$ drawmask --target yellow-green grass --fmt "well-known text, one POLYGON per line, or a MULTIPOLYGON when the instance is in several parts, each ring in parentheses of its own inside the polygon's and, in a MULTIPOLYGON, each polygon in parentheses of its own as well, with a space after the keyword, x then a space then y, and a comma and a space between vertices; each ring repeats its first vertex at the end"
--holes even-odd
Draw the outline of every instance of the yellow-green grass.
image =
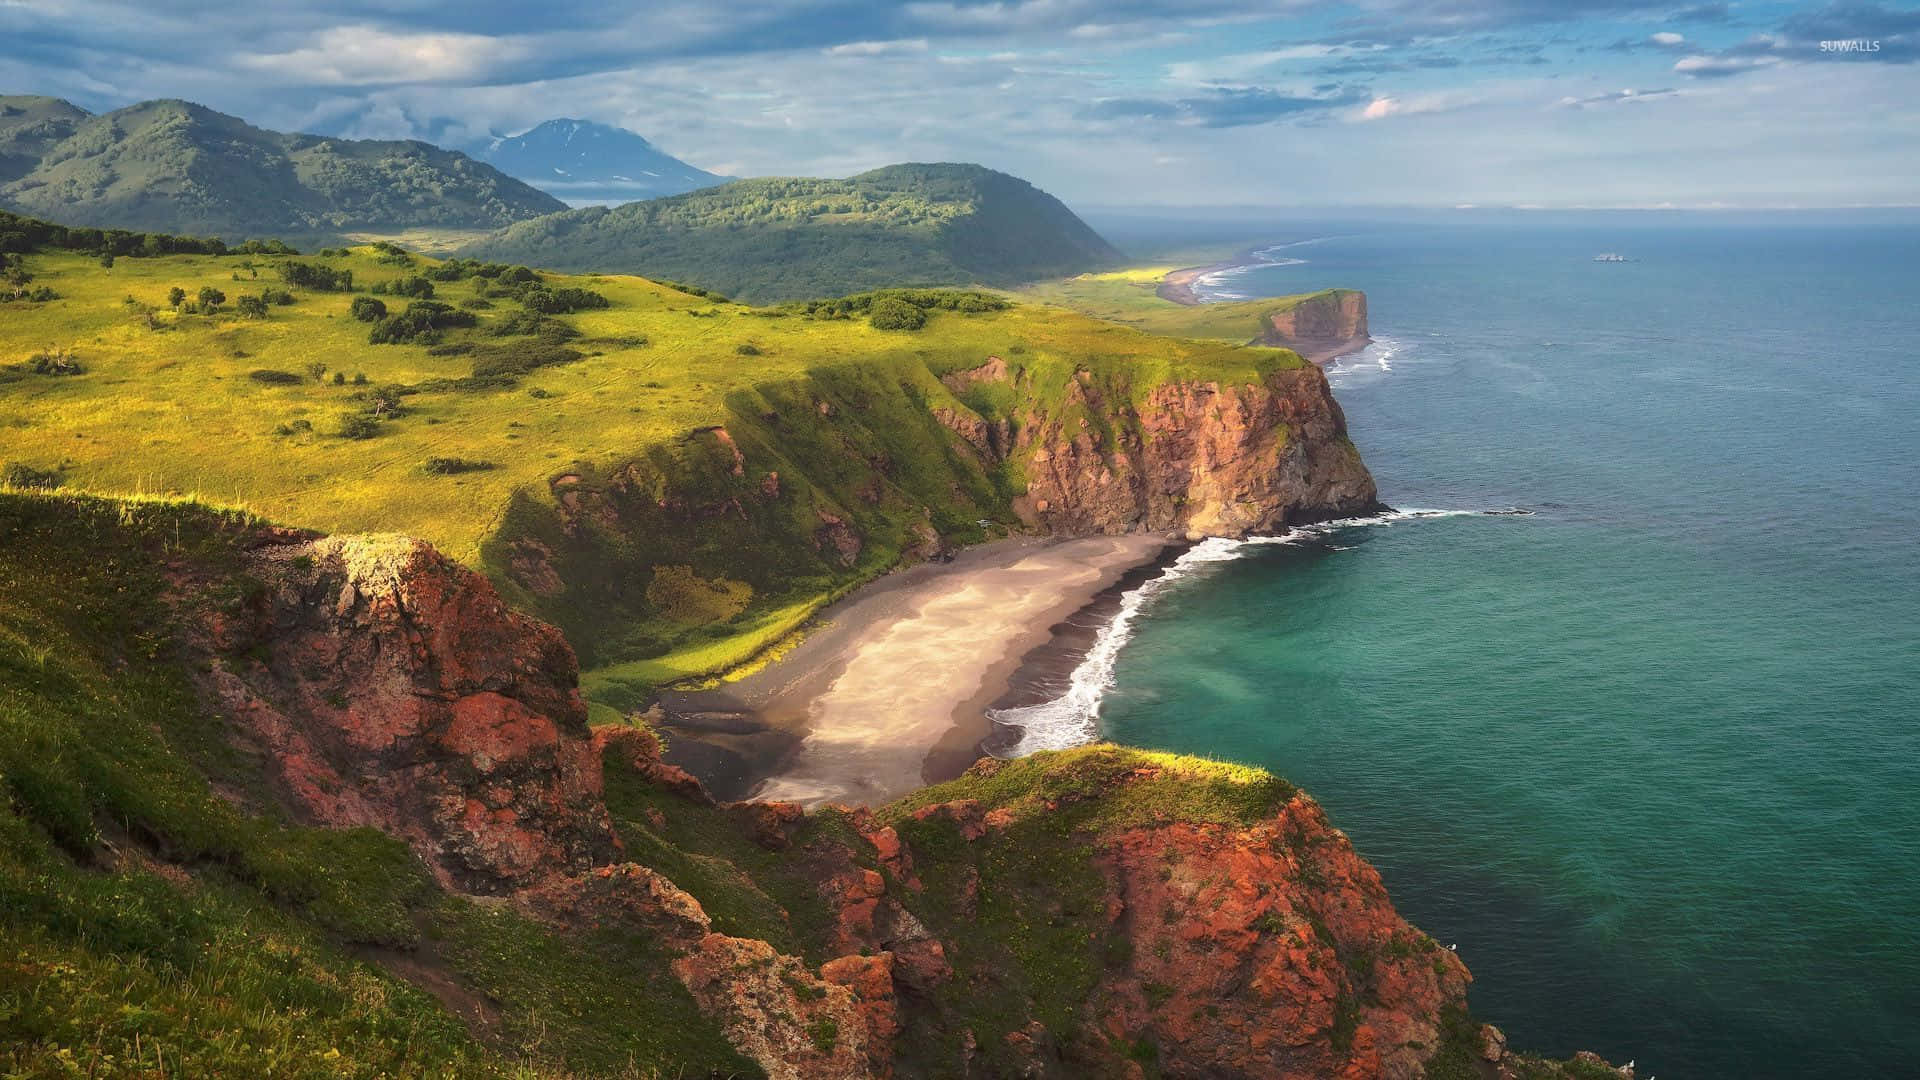
MULTIPOLYGON (((278 257, 184 256, 118 259, 110 269, 79 253, 28 255, 26 268, 61 299, 0 304, 0 462, 58 471, 68 488, 111 494, 186 494, 324 532, 394 531, 423 537, 463 562, 486 568, 481 549, 498 534, 516 491, 551 506, 550 479, 582 467, 601 476, 708 425, 741 424, 740 403, 776 401, 776 392, 837 371, 869 371, 871 384, 929 405, 1002 410, 1025 405, 1005 386, 962 404, 935 377, 1001 355, 1027 376, 1025 395, 1058 399, 1078 369, 1136 396, 1177 376, 1248 382, 1301 361, 1288 351, 1171 340, 1030 302, 984 314, 934 311, 925 329, 912 333, 875 330, 862 319, 825 321, 695 297, 638 277, 547 275, 551 287, 580 286, 607 296, 612 307, 562 317, 581 332, 569 345, 589 354, 578 362, 535 370, 509 388, 418 393, 404 399, 407 414, 362 441, 336 435, 341 416, 366 407, 360 374, 375 388, 467 376, 472 356, 432 356, 422 345, 371 345, 348 305, 369 288, 437 265, 423 256, 403 266, 364 246, 344 257, 299 259, 353 270, 356 294, 292 289, 297 301, 250 320, 232 310, 237 297, 281 286, 278 257), (175 285, 192 297, 205 285, 227 293, 226 309, 214 315, 177 314, 165 301, 175 285), (21 369, 36 352, 65 350, 86 369, 78 376, 35 375, 21 369), (451 475, 430 474, 422 464, 435 456, 486 462, 493 468, 451 475), (310 364, 325 365, 323 378, 269 386, 249 377, 261 369, 305 375, 310 364)), ((665 635, 672 652, 610 667, 608 674, 633 686, 713 672, 741 663, 791 632, 817 607, 849 584, 882 571, 887 549, 870 544, 870 556, 843 574, 778 595, 762 587, 745 614, 727 625, 665 635)), ((485 342, 487 326, 520 307, 497 297, 475 330, 450 335, 485 342)), ((459 304, 486 282, 435 282, 436 299, 459 304)), ((768 428, 755 445, 785 447, 781 431, 768 428)), ((601 628, 541 609, 570 628, 601 628)))
POLYGON ((1265 315, 1287 310, 1317 293, 1200 305, 1180 305, 1157 295, 1164 277, 1184 267, 1180 265, 1147 265, 1033 284, 1012 295, 1081 312, 1096 318, 1124 324, 1157 334, 1237 342, 1249 342, 1261 334, 1265 315))

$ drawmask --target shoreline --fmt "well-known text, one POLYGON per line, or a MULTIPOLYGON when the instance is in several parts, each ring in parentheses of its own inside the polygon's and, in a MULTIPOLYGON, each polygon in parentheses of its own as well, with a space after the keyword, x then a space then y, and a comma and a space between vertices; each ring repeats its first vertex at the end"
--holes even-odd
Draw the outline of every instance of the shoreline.
POLYGON ((1156 292, 1160 298, 1182 306, 1201 306, 1205 303, 1192 286, 1196 280, 1208 274, 1254 264, 1253 256, 1256 249, 1248 249, 1226 260, 1205 265, 1174 270, 1163 276, 1156 292))
POLYGON ((811 632, 781 658, 733 682, 708 690, 661 692, 652 720, 667 738, 667 759, 699 777, 722 801, 748 799, 790 801, 809 807, 830 803, 878 805, 915 789, 957 776, 975 761, 999 729, 986 712, 1015 690, 1012 684, 1029 659, 1054 643, 1077 615, 1095 605, 1119 583, 1158 563, 1173 541, 1156 533, 1072 538, 1011 537, 961 549, 950 562, 918 564, 878 579, 823 610, 811 632))

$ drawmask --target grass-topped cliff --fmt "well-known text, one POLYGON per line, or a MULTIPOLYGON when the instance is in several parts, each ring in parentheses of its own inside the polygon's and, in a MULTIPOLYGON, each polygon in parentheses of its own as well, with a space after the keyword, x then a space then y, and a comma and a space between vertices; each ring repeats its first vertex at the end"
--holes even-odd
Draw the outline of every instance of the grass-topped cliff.
POLYGON ((565 208, 560 201, 465 155, 419 142, 352 140, 268 131, 199 105, 177 100, 148 101, 96 116, 50 97, 0 97, 0 207, 78 225, 219 235, 231 240, 264 235, 324 235, 361 230, 490 228, 565 208))
POLYGON ((770 178, 737 181, 706 190, 612 207, 580 208, 514 225, 466 247, 463 255, 563 269, 613 271, 684 281, 755 302, 801 299, 901 286, 1003 285, 1085 271, 1114 261, 1119 254, 1057 199, 1014 177, 973 165, 904 163, 842 179, 770 178))
MULTIPOLYGON (((1299 295, 1201 304, 1174 303, 1162 295, 1163 284, 1181 268, 1167 264, 1080 274, 1074 277, 1031 284, 1020 290, 1021 295, 1159 334, 1247 343, 1272 339, 1276 316, 1284 318, 1303 306, 1346 303, 1360 294, 1355 290, 1334 288, 1299 295)), ((1358 336, 1365 336, 1364 305, 1362 301, 1358 336)))
MULTIPOLYGON (((570 657, 551 630, 505 611, 484 581, 420 546, 389 538, 324 540, 191 502, 0 492, 0 1072, 21 1076, 450 1077, 1324 1075, 1474 1076, 1490 1042, 1466 1016, 1460 963, 1394 914, 1376 878, 1308 798, 1263 771, 1105 746, 992 765, 877 812, 715 805, 636 727, 586 733, 570 657)), ((1498 1062, 1518 1077, 1622 1077, 1589 1062, 1571 1069, 1510 1055, 1498 1062)))
POLYGON ((192 493, 321 531, 398 531, 423 537, 491 575, 515 602, 565 627, 604 687, 639 688, 735 663, 790 630, 827 598, 913 554, 1009 528, 1181 527, 1208 507, 1252 527, 1293 505, 1250 475, 1242 485, 1187 487, 1187 442, 1229 416, 1221 436, 1270 467, 1335 468, 1365 479, 1318 376, 1289 351, 1164 338, 1057 310, 972 294, 913 292, 756 309, 628 276, 561 276, 497 264, 438 261, 379 246, 312 254, 156 255, 100 259, 93 234, 46 233, 9 258, 0 329, 0 462, 17 484, 56 484, 99 492, 192 493), (1290 424, 1274 410, 1294 394, 1290 424), (1221 388, 1219 401, 1180 387, 1221 388), (1121 485, 1087 486, 1117 470, 1121 485))

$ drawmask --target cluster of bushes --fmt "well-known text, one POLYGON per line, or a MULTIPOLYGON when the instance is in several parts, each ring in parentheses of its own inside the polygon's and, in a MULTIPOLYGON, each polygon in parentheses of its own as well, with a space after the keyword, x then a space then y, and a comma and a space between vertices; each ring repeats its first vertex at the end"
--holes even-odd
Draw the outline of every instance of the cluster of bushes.
POLYGON ((358 296, 353 299, 350 305, 350 316, 361 322, 375 323, 386 317, 388 310, 384 302, 369 296, 358 296))
POLYGON ((473 351, 472 373, 475 378, 486 379, 494 377, 523 375, 539 368, 575 362, 583 358, 584 354, 577 350, 549 341, 536 340, 531 342, 487 346, 473 351))
POLYGON ((546 314, 560 314, 611 307, 610 302, 605 296, 584 288, 566 287, 555 289, 537 287, 526 290, 519 297, 521 304, 530 311, 546 314))
POLYGON ((890 298, 879 298, 869 306, 869 322, 875 329, 916 331, 923 327, 927 320, 926 310, 900 299, 890 298))
POLYGON ((496 337, 532 335, 551 342, 558 342, 570 340, 578 336, 580 332, 569 324, 533 311, 518 311, 498 320, 488 329, 496 337))
POLYGON ((353 288, 353 274, 351 270, 332 267, 320 264, 287 262, 280 266, 281 276, 288 285, 320 291, 352 292, 353 288))
POLYGON ((372 344, 400 344, 404 343, 439 344, 443 330, 476 326, 478 319, 472 312, 460 310, 451 305, 429 300, 414 300, 401 313, 380 318, 371 329, 368 340, 372 344))
POLYGON ((264 385, 280 386, 285 385, 296 385, 304 382, 304 378, 300 375, 295 373, 272 369, 255 369, 249 373, 249 378, 264 385))
POLYGON ((0 302, 20 301, 41 303, 59 299, 59 294, 50 287, 44 285, 35 287, 0 285, 0 302))
MULTIPOLYGON (((193 301, 189 302, 187 292, 178 285, 168 290, 168 305, 185 314, 214 314, 227 300, 226 292, 211 286, 203 286, 198 290, 193 301)), ((239 306, 242 314, 264 316, 266 305, 270 303, 291 304, 293 300, 291 294, 284 291, 268 289, 259 297, 240 297, 239 306)))
MULTIPOLYGON (((1006 299, 991 294, 967 290, 923 289, 887 289, 836 298, 800 302, 780 309, 822 320, 848 319, 871 314, 876 304, 889 301, 914 307, 923 313, 938 310, 972 313, 1004 310, 1011 305, 1006 299)), ((890 302, 887 310, 898 312, 890 302)))
POLYGON ((399 265, 410 265, 414 262, 412 254, 399 245, 385 241, 378 241, 371 245, 377 253, 376 261, 384 264, 399 265))
POLYGON ((49 490, 60 487, 64 480, 59 470, 44 470, 18 462, 9 462, 0 472, 0 484, 17 489, 28 489, 49 490))
POLYGON ((429 457, 422 465, 423 471, 437 475, 453 475, 470 472, 491 470, 497 466, 491 462, 453 457, 429 457))
POLYGON ((225 255, 232 254, 297 255, 296 250, 279 240, 251 240, 235 247, 217 239, 123 230, 64 226, 0 210, 0 252, 25 253, 47 248, 94 253, 104 256, 145 257, 175 254, 225 255))
POLYGON ((434 286, 432 281, 422 275, 412 275, 390 282, 377 282, 369 290, 376 295, 390 295, 425 300, 434 297, 434 286))
POLYGON ((34 374, 56 376, 78 375, 84 373, 84 368, 70 352, 62 351, 37 353, 28 360, 27 368, 34 374))

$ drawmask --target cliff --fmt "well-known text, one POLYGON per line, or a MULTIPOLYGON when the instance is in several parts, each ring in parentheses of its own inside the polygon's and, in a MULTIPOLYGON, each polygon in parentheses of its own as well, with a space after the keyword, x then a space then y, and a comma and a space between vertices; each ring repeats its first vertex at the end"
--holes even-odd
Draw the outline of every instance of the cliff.
MULTIPOLYGON (((322 539, 199 506, 0 494, 0 659, 7 689, 0 729, 0 923, 11 945, 0 969, 0 1063, 29 1076, 153 1059, 189 1075, 703 1075, 791 1077, 1076 1076, 1362 1077, 1576 1075, 1508 1053, 1497 1033, 1466 1018, 1466 968, 1398 917, 1375 874, 1307 796, 1261 771, 1107 746, 979 765, 961 779, 876 811, 714 803, 641 728, 585 729, 571 651, 552 628, 508 611, 487 582, 416 542, 390 537, 322 539)), ((1588 1060, 1577 1075, 1632 1077, 1588 1060)))
POLYGON ((1319 364, 1360 349, 1371 343, 1368 329, 1366 296, 1362 291, 1348 289, 1333 289, 1290 299, 1290 305, 1262 313, 1262 329, 1253 343, 1292 349, 1313 363, 1319 364))
POLYGON ((1238 535, 1372 511, 1377 505, 1374 484, 1346 433, 1345 420, 1320 371, 1279 350, 1230 350, 1237 363, 1177 370, 1010 352, 942 370, 914 361, 825 368, 730 399, 728 420, 614 465, 584 461, 555 474, 548 498, 519 497, 484 554, 513 601, 560 624, 597 670, 596 699, 638 706, 654 680, 674 674, 670 665, 649 660, 716 625, 737 627, 806 596, 819 598, 907 562, 1014 528, 1063 536, 1144 531, 1180 536, 1238 535))

